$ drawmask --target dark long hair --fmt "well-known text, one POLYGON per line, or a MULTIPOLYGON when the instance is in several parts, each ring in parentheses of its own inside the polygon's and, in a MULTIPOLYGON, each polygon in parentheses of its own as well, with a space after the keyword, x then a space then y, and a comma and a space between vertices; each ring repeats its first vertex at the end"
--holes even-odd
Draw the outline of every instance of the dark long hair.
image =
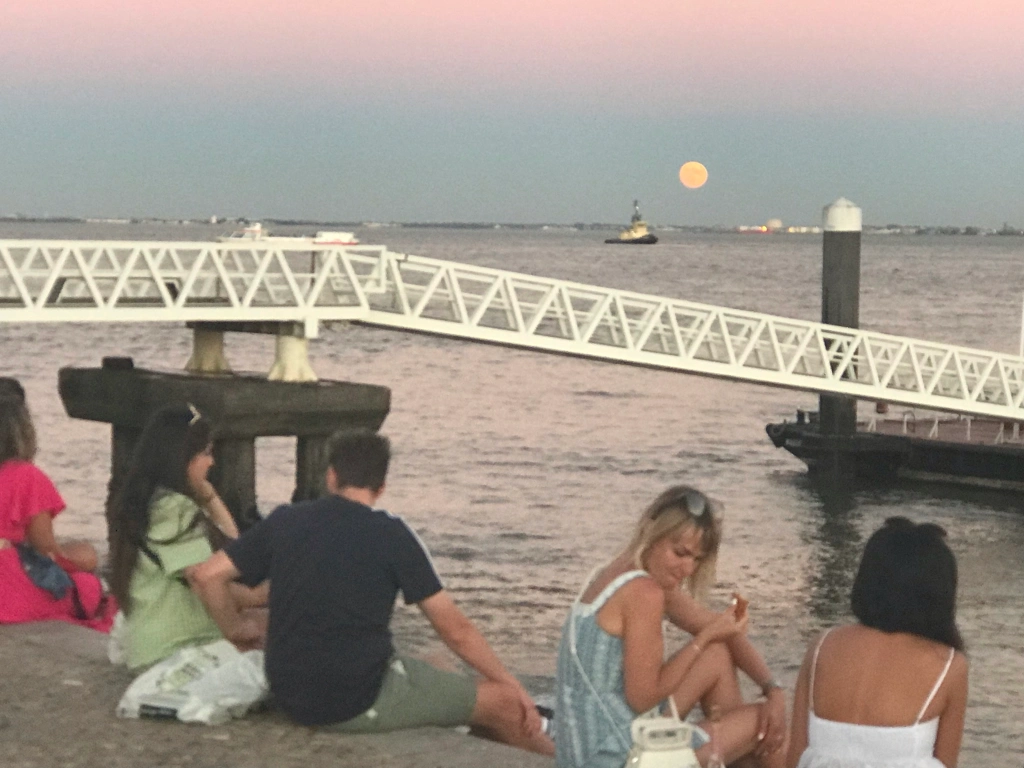
MULTIPOLYGON (((211 425, 189 406, 168 406, 156 411, 147 422, 136 445, 126 478, 114 498, 108 514, 110 533, 111 590, 127 615, 131 610, 129 587, 140 553, 160 561, 149 549, 147 542, 150 523, 150 504, 157 487, 191 496, 192 492, 188 485, 187 468, 191 460, 211 443, 211 425)), ((197 515, 190 528, 201 524, 201 518, 197 515)))
POLYGON ((24 390, 16 379, 0 376, 0 465, 11 459, 20 459, 26 461, 32 461, 36 455, 37 447, 36 433, 26 403, 24 390))
POLYGON ((956 558, 945 542, 945 531, 938 525, 927 523, 917 524, 903 517, 891 517, 868 539, 852 589, 851 604, 853 612, 862 624, 887 632, 904 632, 934 640, 962 651, 964 643, 956 623, 956 599, 958 576, 956 558))

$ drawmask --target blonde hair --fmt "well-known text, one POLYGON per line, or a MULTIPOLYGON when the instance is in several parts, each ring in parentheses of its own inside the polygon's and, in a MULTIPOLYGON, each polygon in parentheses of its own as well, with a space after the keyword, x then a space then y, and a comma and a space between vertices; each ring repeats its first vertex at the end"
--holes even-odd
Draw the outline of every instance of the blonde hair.
POLYGON ((18 397, 3 395, 0 399, 0 464, 12 459, 32 461, 37 453, 37 442, 35 430, 25 402, 18 397))
POLYGON ((704 597, 714 583, 718 551, 722 534, 722 505, 689 486, 681 485, 671 487, 660 494, 642 513, 627 549, 632 554, 634 563, 638 569, 646 570, 646 558, 651 548, 665 537, 673 535, 685 528, 692 527, 700 532, 703 554, 694 572, 686 581, 686 587, 694 596, 704 597))

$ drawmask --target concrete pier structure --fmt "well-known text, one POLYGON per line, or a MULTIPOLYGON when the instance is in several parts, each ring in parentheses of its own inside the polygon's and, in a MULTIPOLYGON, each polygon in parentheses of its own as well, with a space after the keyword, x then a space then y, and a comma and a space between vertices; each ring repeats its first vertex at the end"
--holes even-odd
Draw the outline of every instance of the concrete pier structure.
POLYGON ((378 430, 390 410, 390 389, 382 386, 335 381, 297 382, 270 381, 263 377, 240 375, 201 376, 136 369, 130 358, 105 358, 101 368, 61 368, 58 379, 59 393, 69 416, 112 424, 110 494, 116 491, 128 468, 130 458, 143 427, 151 413, 166 405, 191 403, 213 424, 215 466, 209 477, 242 529, 256 523, 256 438, 267 436, 293 436, 297 438, 294 501, 321 495, 328 440, 337 430, 361 428, 378 430))

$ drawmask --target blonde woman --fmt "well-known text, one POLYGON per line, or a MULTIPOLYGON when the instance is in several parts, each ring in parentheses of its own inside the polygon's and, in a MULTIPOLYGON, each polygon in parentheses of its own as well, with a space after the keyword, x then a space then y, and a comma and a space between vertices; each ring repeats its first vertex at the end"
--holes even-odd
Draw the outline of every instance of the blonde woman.
MULTIPOLYGON (((629 544, 609 563, 597 571, 573 605, 563 631, 557 667, 556 756, 558 768, 622 768, 631 744, 630 722, 638 715, 662 705, 671 695, 681 713, 699 704, 705 713, 719 712, 714 749, 725 764, 782 766, 786 734, 785 697, 762 658, 746 637, 747 615, 737 616, 736 605, 716 614, 696 599, 714 579, 714 567, 721 536, 721 519, 716 505, 701 492, 688 486, 675 486, 660 494, 642 514, 629 544), (662 628, 666 619, 692 635, 690 642, 665 660, 662 628), (763 689, 765 702, 744 704, 736 669, 742 670, 763 689)), ((704 766, 712 753, 706 726, 695 730, 693 748, 704 766)))

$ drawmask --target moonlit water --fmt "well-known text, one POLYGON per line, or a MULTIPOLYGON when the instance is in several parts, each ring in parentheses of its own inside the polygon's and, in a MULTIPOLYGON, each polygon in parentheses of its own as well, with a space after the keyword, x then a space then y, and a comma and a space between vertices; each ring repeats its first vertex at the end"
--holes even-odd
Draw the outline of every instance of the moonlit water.
MULTIPOLYGON (((792 687, 806 645, 824 626, 848 618, 848 592, 863 543, 888 515, 899 514, 944 525, 961 568, 960 621, 971 661, 971 691, 961 765, 992 768, 1021 764, 1024 753, 1020 693, 1024 680, 1024 501, 1019 495, 908 486, 843 489, 816 488, 796 459, 770 446, 763 425, 817 404, 810 394, 358 326, 335 326, 312 344, 311 359, 319 376, 391 386, 393 410, 384 424, 396 453, 383 505, 406 518, 430 546, 445 583, 513 671, 536 693, 550 692, 560 625, 580 582, 589 570, 621 545, 641 508, 668 484, 689 481, 725 502, 727 525, 715 598, 720 603, 735 588, 751 599, 751 634, 782 681, 792 687)), ((658 231, 658 246, 626 248, 601 244, 607 233, 560 230, 443 230, 384 228, 358 230, 361 240, 399 251, 806 319, 820 317, 821 236, 700 235, 658 231)), ((1018 350, 1024 274, 1024 238, 864 236, 860 322, 865 328, 1005 351, 1018 350)), ((42 440, 39 464, 51 474, 70 506, 58 523, 59 534, 87 538, 105 549, 102 510, 109 460, 109 426, 68 419, 56 394, 56 370, 63 365, 98 365, 103 355, 131 355, 140 367, 180 370, 189 354, 192 333, 179 325, 0 325, 0 375, 18 376, 26 386, 42 440)), ((2 224, 0 237, 158 239, 209 239, 225 228, 163 225, 2 224)), ((260 509, 267 512, 291 494, 294 441, 268 438, 258 443, 260 509)), ((227 356, 236 370, 268 371, 274 354, 271 337, 234 334, 227 338, 227 356)), ((415 611, 399 609, 396 635, 401 648, 442 658, 442 649, 415 611)))

